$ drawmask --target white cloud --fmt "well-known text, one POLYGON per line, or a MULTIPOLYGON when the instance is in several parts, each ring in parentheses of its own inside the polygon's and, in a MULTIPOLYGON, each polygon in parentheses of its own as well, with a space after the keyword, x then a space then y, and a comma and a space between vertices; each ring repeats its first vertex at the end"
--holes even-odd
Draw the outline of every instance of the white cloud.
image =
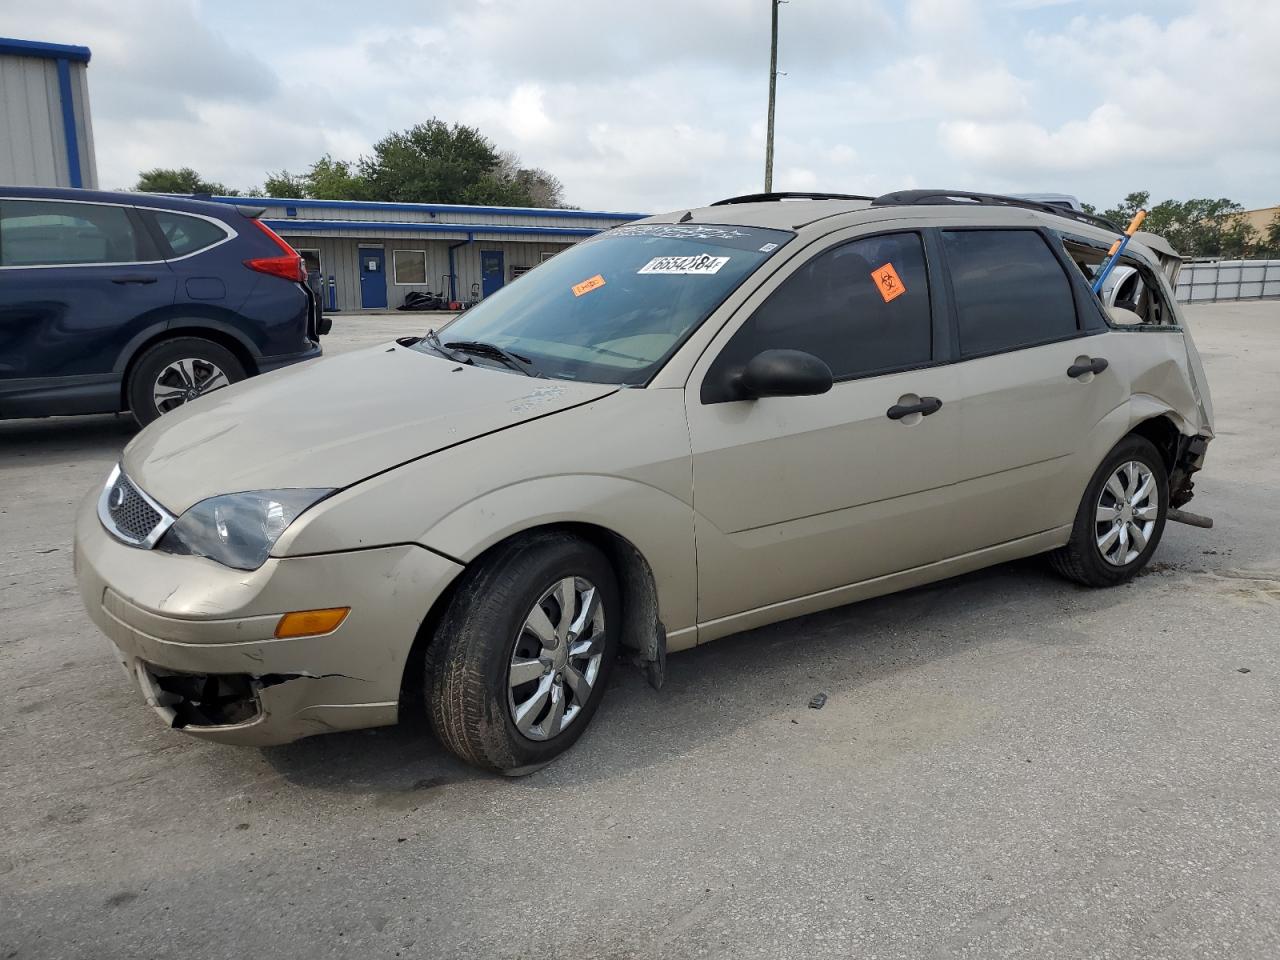
MULTIPOLYGON (((3 0, 0 34, 90 45, 95 53, 89 72, 101 182, 128 185, 144 167, 185 165, 241 188, 257 185, 270 170, 304 168, 323 153, 354 160, 384 134, 433 117, 477 126, 499 145, 562 179, 570 202, 589 207, 658 211, 760 189, 762 182, 769 4, 753 0, 656 0, 608 5, 592 0, 546 0, 538 4, 458 0, 447 5, 395 0, 365 7, 356 21, 338 4, 316 0, 301 17, 285 9, 240 7, 218 0, 3 0)), ((1142 186, 1174 196, 1229 195, 1255 206, 1274 201, 1271 172, 1280 167, 1280 125, 1271 120, 1280 94, 1280 3, 1177 0, 1142 6, 1150 15, 1083 15, 1066 0, 797 0, 782 7, 775 181, 780 187, 873 193, 917 184, 980 189, 1069 189, 1102 203, 1142 186)))
POLYGON ((1086 113, 1054 125, 1028 120, 949 119, 940 124, 940 140, 952 157, 1002 177, 1071 173, 1128 165, 1130 182, 1140 184, 1149 171, 1163 168, 1228 170, 1247 154, 1264 149, 1274 158, 1280 145, 1280 126, 1274 122, 1276 101, 1280 101, 1280 62, 1275 41, 1280 35, 1280 4, 1243 0, 1229 4, 1199 2, 1193 10, 1164 24, 1141 14, 1118 18, 1074 19, 1061 32, 1031 36, 1028 43, 1031 54, 1047 68, 1041 83, 1059 96, 1087 105, 1086 113))

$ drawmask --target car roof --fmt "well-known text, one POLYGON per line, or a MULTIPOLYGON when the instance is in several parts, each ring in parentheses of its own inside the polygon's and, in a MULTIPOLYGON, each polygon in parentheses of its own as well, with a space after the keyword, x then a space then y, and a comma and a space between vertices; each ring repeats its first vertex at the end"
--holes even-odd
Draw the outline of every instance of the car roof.
MULTIPOLYGON (((1123 231, 1108 222, 1071 209, 1050 206, 1028 199, 950 191, 918 191, 883 195, 877 198, 850 198, 813 195, 813 199, 729 200, 702 207, 678 210, 648 218, 640 222, 659 223, 685 222, 791 230, 804 234, 825 234, 849 227, 900 220, 930 221, 939 226, 1039 226, 1110 245, 1123 231), (984 199, 972 202, 952 202, 945 197, 976 197, 984 199)), ((1158 260, 1137 237, 1130 242, 1126 252, 1141 253, 1149 261, 1157 264, 1158 260)))
MULTIPOLYGON (((219 218, 226 218, 235 207, 222 203, 168 195, 126 191, 108 191, 58 187, 0 186, 0 197, 15 199, 27 199, 60 200, 125 204, 141 207, 198 213, 219 218)), ((253 198, 246 198, 246 205, 253 206, 253 198)))

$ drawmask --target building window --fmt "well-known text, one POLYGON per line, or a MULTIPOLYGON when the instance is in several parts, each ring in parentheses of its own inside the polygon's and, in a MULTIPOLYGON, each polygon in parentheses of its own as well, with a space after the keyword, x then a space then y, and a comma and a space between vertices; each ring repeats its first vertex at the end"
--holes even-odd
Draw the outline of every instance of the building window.
POLYGON ((540 262, 545 262, 549 260, 556 255, 560 251, 541 251, 540 256, 540 262))
POLYGON ((399 285, 425 285, 427 281, 426 252, 421 250, 393 250, 394 284, 399 285))
POLYGON ((513 280, 518 278, 533 269, 533 266, 523 265, 513 265, 511 269, 513 280))

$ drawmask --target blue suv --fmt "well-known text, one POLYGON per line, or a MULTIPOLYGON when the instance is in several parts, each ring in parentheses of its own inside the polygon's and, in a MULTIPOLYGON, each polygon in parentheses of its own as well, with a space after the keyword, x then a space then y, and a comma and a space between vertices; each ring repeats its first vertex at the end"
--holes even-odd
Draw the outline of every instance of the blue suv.
POLYGON ((141 425, 198 396, 253 375, 321 355, 319 336, 329 330, 299 254, 264 224, 251 207, 156 195, 65 189, 0 187, 0 419, 129 411, 141 425))

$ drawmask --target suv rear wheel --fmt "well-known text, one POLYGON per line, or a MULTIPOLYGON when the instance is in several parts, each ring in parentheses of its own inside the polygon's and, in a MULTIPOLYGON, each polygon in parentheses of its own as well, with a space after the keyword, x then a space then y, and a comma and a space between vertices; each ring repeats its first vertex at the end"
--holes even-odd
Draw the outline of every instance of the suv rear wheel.
POLYGON ((126 389, 130 409, 139 425, 145 426, 162 415, 198 397, 245 378, 245 369, 230 351, 218 344, 198 337, 180 337, 153 345, 138 358, 131 371, 126 389))
POLYGON ((501 547, 457 590, 435 641, 439 646, 432 657, 426 697, 432 725, 443 745, 469 764, 511 775, 533 772, 572 746, 589 723, 602 698, 616 652, 620 620, 620 601, 616 578, 606 557, 594 547, 570 535, 549 533, 501 547))
POLYGON ((1168 504, 1168 483, 1166 467, 1157 449, 1146 438, 1130 435, 1113 448, 1093 476, 1078 509, 1070 541, 1067 545, 1049 554, 1050 564, 1063 576, 1089 586, 1100 587, 1113 586, 1126 582, 1145 566, 1157 547, 1164 529, 1168 504))

